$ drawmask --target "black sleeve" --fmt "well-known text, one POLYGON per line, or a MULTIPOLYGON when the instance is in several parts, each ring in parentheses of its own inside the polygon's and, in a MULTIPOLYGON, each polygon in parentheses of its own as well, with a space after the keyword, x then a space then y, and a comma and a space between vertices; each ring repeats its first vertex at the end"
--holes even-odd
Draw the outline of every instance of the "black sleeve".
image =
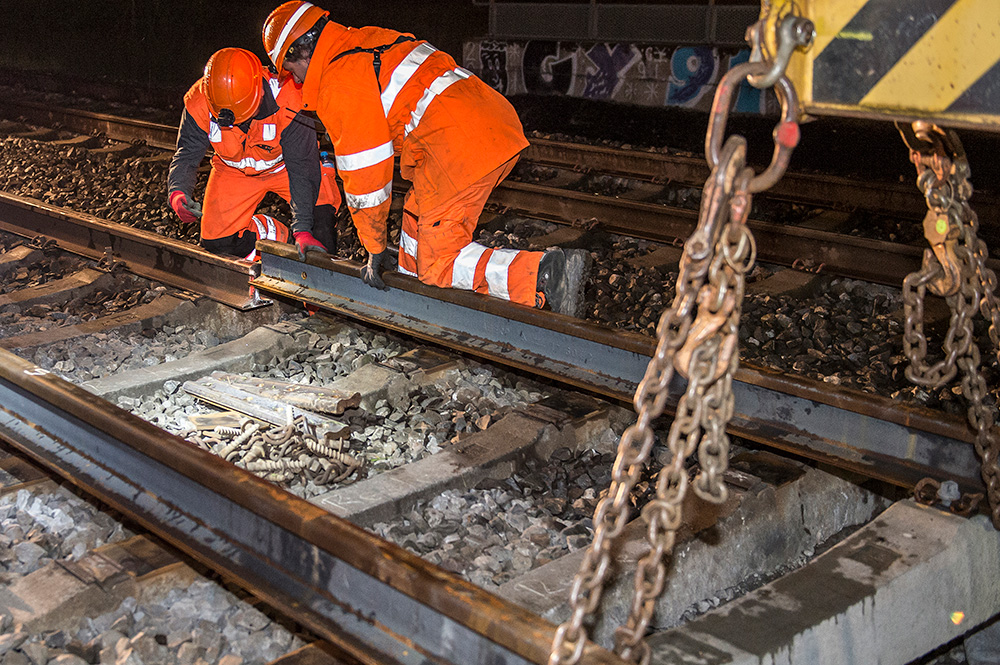
POLYGON ((190 114, 185 110, 182 116, 177 138, 177 146, 169 167, 167 185, 168 193, 180 190, 191 201, 197 179, 197 170, 202 160, 205 156, 210 146, 208 134, 201 128, 190 114))
POLYGON ((320 187, 321 175, 317 136, 313 120, 299 113, 282 133, 280 141, 289 178, 290 204, 293 218, 291 227, 293 232, 311 232, 314 224, 313 211, 317 201, 320 187))

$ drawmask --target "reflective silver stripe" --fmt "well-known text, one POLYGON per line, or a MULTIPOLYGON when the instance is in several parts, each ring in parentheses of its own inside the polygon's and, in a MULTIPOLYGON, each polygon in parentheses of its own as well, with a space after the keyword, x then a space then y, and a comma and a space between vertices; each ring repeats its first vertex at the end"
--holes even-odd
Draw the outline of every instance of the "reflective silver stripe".
POLYGON ((392 185, 391 179, 383 188, 366 194, 356 195, 347 193, 347 202, 350 207, 356 209, 364 209, 376 207, 380 205, 391 197, 392 185))
POLYGON ((283 28, 273 50, 269 54, 271 61, 276 63, 278 54, 282 51, 284 44, 292 30, 301 16, 313 5, 308 2, 303 2, 293 14, 283 28))
POLYGON ((467 79, 472 75, 469 71, 459 67, 453 70, 446 72, 433 81, 431 85, 426 89, 411 115, 410 121, 406 124, 405 129, 406 136, 410 133, 418 126, 423 114, 432 101, 441 93, 453 84, 461 80, 467 79))
POLYGON ((404 268, 401 266, 397 266, 399 272, 407 275, 416 277, 416 273, 404 268))
MULTIPOLYGON (((283 86, 282 86, 278 78, 267 79, 270 87, 274 98, 276 101, 283 86)), ((290 76, 287 80, 291 80, 290 76)))
POLYGON ((401 231, 400 238, 400 250, 403 252, 416 259, 418 243, 416 239, 415 239, 404 231, 401 231))
POLYGON ((385 116, 387 117, 396 97, 402 88, 422 64, 436 49, 428 43, 422 43, 411 51, 394 70, 389 82, 381 95, 381 99, 385 116))
POLYGON ((265 141, 269 141, 273 140, 276 136, 276 125, 269 123, 265 123, 262 128, 262 139, 265 141))
MULTIPOLYGON (((225 164, 238 169, 252 168, 258 171, 265 171, 282 162, 284 158, 280 156, 272 160, 257 160, 247 156, 239 161, 231 161, 220 157, 225 164)), ((282 164, 282 169, 278 169, 278 172, 285 167, 282 164)))
POLYGON ((210 142, 215 143, 220 143, 222 140, 221 129, 218 125, 214 120, 210 120, 209 136, 210 142))
POLYGON ((480 258, 488 248, 478 243, 472 242, 461 249, 453 265, 452 284, 454 288, 469 290, 473 290, 474 284, 475 271, 480 258))
MULTIPOLYGON (((258 239, 277 240, 276 222, 273 218, 267 215, 255 215, 250 219, 256 226, 258 239), (264 224, 261 220, 262 217, 266 224, 266 229, 264 224)), ((249 261, 253 261, 256 257, 256 247, 244 258, 249 261)))
POLYGON ((369 149, 346 155, 336 155, 336 162, 339 170, 344 171, 353 171, 362 169, 382 162, 394 156, 393 144, 391 140, 390 141, 374 148, 369 149))
MULTIPOLYGON (((262 237, 269 240, 277 240, 277 234, 275 221, 272 217, 264 215, 262 216, 266 223, 267 227, 262 237)), ((258 226, 263 231, 258 220, 258 226)), ((257 219, 255 216, 255 222, 257 219)))
POLYGON ((253 221, 257 228, 257 235, 259 239, 265 236, 265 228, 262 222, 258 218, 257 216, 253 216, 251 221, 253 221))
POLYGON ((519 253, 519 250, 503 249, 495 249, 487 265, 485 275, 490 295, 508 300, 510 296, 508 288, 508 270, 510 265, 519 253))

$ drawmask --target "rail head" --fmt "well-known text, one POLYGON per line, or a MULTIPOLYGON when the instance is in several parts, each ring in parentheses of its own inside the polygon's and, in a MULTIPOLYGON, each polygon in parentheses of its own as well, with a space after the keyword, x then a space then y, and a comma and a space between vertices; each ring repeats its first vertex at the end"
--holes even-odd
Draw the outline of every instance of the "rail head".
MULTIPOLYGON (((411 664, 487 662, 514 665, 546 663, 555 628, 549 622, 456 577, 387 542, 204 451, 10 353, 0 350, 0 437, 87 492, 119 510, 191 556, 241 582, 247 588, 363 662, 411 664)), ((589 643, 584 663, 622 664, 612 653, 589 643)))

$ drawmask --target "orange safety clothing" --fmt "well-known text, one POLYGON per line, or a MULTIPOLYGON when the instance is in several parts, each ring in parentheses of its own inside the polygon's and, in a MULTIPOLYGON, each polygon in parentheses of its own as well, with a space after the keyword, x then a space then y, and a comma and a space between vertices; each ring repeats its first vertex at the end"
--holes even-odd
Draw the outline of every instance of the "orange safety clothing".
POLYGON ((517 156, 463 190, 459 195, 431 209, 422 207, 411 189, 405 198, 398 260, 399 272, 419 277, 421 282, 437 286, 471 290, 532 307, 537 305, 536 291, 538 268, 544 252, 489 248, 472 240, 480 215, 491 192, 502 179, 507 176, 517 160, 517 156))
POLYGON ((295 231, 312 231, 312 207, 319 205, 341 206, 341 198, 334 166, 319 168, 318 143, 313 125, 300 114, 302 103, 301 90, 290 78, 280 79, 258 62, 263 91, 259 109, 251 119, 231 127, 220 127, 213 116, 207 93, 207 78, 203 77, 190 88, 184 99, 185 110, 178 137, 178 145, 168 178, 168 191, 183 191, 191 199, 197 165, 209 147, 215 150, 201 225, 202 240, 211 240, 228 237, 243 231, 266 192, 273 191, 292 204, 295 231))
POLYGON ((363 246, 371 253, 380 253, 386 248, 386 223, 391 199, 394 155, 399 154, 401 175, 412 182, 412 199, 421 211, 433 211, 462 197, 467 189, 519 154, 528 144, 515 110, 504 97, 455 62, 452 57, 404 33, 376 27, 349 28, 331 21, 325 25, 314 49, 303 85, 303 107, 317 112, 334 144, 338 169, 343 180, 347 202, 363 246), (361 50, 380 47, 377 53, 361 50))
POLYGON ((282 82, 265 67, 261 66, 263 84, 268 85, 278 106, 278 111, 264 121, 251 120, 248 132, 236 126, 223 130, 212 116, 206 88, 206 79, 202 78, 191 87, 184 97, 185 109, 208 135, 215 154, 212 159, 213 168, 225 166, 242 171, 245 175, 254 176, 270 172, 279 172, 285 168, 280 141, 281 134, 294 119, 301 106, 301 91, 290 78, 282 82))
MULTIPOLYGON (((216 239, 243 232, 267 192, 273 192, 287 201, 291 197, 288 174, 284 171, 270 172, 252 178, 244 175, 241 171, 230 168, 213 168, 210 173, 204 199, 201 233, 203 239, 216 239)), ((336 171, 333 166, 323 165, 320 192, 316 205, 333 205, 335 209, 339 207, 342 199, 335 179, 336 171)))

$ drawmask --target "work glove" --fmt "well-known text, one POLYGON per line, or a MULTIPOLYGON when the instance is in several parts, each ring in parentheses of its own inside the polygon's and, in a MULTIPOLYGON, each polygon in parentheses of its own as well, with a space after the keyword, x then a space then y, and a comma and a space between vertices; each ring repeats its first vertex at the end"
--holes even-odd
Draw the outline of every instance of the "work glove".
POLYGON ((309 232, 293 232, 296 247, 298 251, 300 260, 305 261, 307 253, 311 251, 317 251, 327 253, 327 249, 309 232))
POLYGON ((187 224, 192 224, 197 222, 202 216, 202 211, 201 204, 189 201, 183 192, 177 190, 169 194, 169 203, 171 207, 182 221, 187 224))
POLYGON ((388 248, 377 254, 370 253, 367 264, 363 267, 361 276, 363 281, 367 284, 380 290, 387 291, 388 287, 381 277, 383 266, 389 253, 388 248))

